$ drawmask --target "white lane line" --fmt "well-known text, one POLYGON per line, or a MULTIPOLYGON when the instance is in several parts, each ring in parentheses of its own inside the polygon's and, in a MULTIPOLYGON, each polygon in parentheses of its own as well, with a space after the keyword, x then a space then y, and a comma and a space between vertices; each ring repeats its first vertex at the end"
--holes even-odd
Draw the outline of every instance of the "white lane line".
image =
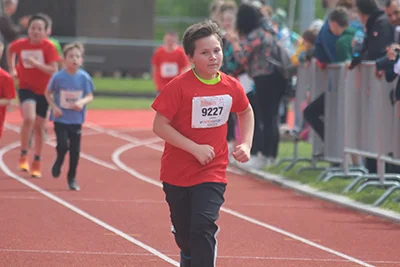
MULTIPOLYGON (((42 254, 40 253, 49 254, 65 254, 88 255, 115 256, 131 256, 138 257, 136 256, 152 257, 154 254, 146 253, 133 253, 113 252, 91 251, 81 251, 59 250, 38 250, 16 249, 0 249, 0 254, 1 252, 8 253, 35 253, 42 254)), ((265 257, 253 256, 235 256, 223 255, 218 258, 225 259, 235 259, 256 260, 277 261, 296 261, 319 262, 349 262, 346 260, 326 258, 309 258, 271 257, 263 256, 265 257)), ((369 261, 370 263, 383 264, 399 264, 399 261, 378 261, 369 261)), ((166 254, 167 256, 172 257, 179 257, 179 254, 166 254)))
MULTIPOLYGON (((226 208, 222 207, 221 210, 222 211, 236 217, 248 222, 270 230, 272 231, 291 238, 313 247, 317 248, 328 253, 332 254, 363 266, 370 267, 374 266, 365 262, 340 252, 329 248, 284 230, 272 225, 265 223, 253 218, 240 213, 231 209, 226 208)), ((143 181, 154 185, 162 188, 162 183, 159 181, 151 178, 129 167, 120 160, 120 155, 130 149, 134 148, 136 146, 133 144, 126 144, 116 149, 112 155, 113 162, 122 170, 143 181)))
MULTIPOLYGON (((94 163, 102 166, 112 170, 119 171, 119 170, 115 165, 102 160, 95 157, 87 154, 81 151, 80 156, 83 158, 94 163)), ((4 127, 17 133, 20 133, 20 128, 14 125, 13 125, 6 123, 4 127)), ((53 147, 56 147, 56 142, 52 141, 46 141, 45 143, 53 147)), ((48 139, 54 139, 53 135, 51 138, 48 139)))
MULTIPOLYGON (((85 202, 96 202, 117 203, 127 203, 146 204, 165 204, 165 201, 159 201, 148 199, 117 199, 107 199, 87 198, 70 198, 69 197, 70 201, 85 202)), ((20 196, 6 195, 4 196, 0 196, 0 199, 21 200, 47 200, 49 199, 45 197, 35 196, 20 196)))
POLYGON ((65 207, 71 210, 85 218, 110 231, 132 243, 144 249, 152 254, 173 265, 174 266, 179 267, 179 263, 157 250, 136 239, 121 231, 115 228, 95 217, 73 205, 51 193, 28 181, 19 176, 14 173, 8 168, 4 162, 4 154, 18 147, 19 147, 19 142, 15 142, 4 147, 0 149, 0 168, 5 174, 21 183, 43 195, 65 207))
MULTIPOLYGON (((139 139, 131 136, 120 132, 115 130, 110 130, 98 125, 92 123, 88 123, 84 126, 92 130, 112 136, 119 139, 127 141, 133 143, 138 142, 141 140, 139 139)), ((227 171, 233 173, 237 175, 242 175, 246 174, 245 172, 236 168, 229 166, 228 165, 227 170, 227 171)), ((153 144, 145 146, 147 147, 157 151, 161 151, 162 152, 164 148, 162 145, 154 144, 153 144)), ((159 138, 160 142, 164 140, 160 139, 159 138)))

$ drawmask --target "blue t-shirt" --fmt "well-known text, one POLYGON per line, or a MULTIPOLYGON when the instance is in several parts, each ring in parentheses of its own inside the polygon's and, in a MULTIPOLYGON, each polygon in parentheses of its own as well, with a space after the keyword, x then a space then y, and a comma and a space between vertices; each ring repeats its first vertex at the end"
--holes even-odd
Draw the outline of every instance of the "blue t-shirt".
POLYGON ((86 106, 80 111, 73 110, 74 103, 78 100, 86 96, 94 91, 94 88, 92 80, 90 76, 86 71, 79 69, 74 75, 70 74, 64 70, 59 71, 53 75, 49 83, 48 90, 53 92, 53 98, 56 105, 62 109, 62 116, 55 119, 51 110, 50 120, 55 122, 67 124, 83 124, 85 119, 86 111, 86 106))

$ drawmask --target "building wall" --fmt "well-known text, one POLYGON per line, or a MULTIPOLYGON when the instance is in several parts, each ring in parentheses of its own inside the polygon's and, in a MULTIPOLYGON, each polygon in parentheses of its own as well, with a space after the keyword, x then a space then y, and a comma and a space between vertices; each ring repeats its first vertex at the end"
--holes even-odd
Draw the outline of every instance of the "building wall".
POLYGON ((20 0, 19 8, 15 16, 16 21, 22 16, 39 12, 44 12, 50 15, 54 19, 53 35, 64 37, 90 37, 104 39, 100 42, 96 43, 85 43, 86 60, 85 67, 89 72, 101 71, 107 74, 111 74, 117 70, 136 76, 149 71, 151 66, 151 56, 154 50, 153 46, 125 45, 119 44, 117 39, 136 39, 153 40, 154 36, 154 20, 155 0, 39 0, 20 0))

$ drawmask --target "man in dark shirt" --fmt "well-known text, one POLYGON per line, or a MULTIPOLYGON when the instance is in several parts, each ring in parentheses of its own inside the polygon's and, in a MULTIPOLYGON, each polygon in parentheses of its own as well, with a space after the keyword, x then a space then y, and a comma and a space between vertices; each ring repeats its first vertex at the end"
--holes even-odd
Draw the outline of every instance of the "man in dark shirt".
MULTIPOLYGON (((27 16, 22 17, 19 21, 19 25, 15 25, 11 17, 16 12, 18 5, 18 0, 3 0, 3 12, 0 16, 0 34, 1 40, 4 44, 4 51, 6 51, 8 44, 15 40, 20 34, 24 32, 28 25, 29 17, 27 16)), ((8 65, 7 67, 6 57, 3 57, 0 62, 0 66, 4 69, 8 71, 8 65)))
MULTIPOLYGON (((379 8, 375 0, 356 0, 356 4, 359 14, 361 22, 365 25, 366 31, 366 36, 364 40, 364 45, 360 57, 354 59, 351 65, 353 67, 361 62, 361 60, 375 61, 380 58, 385 56, 387 48, 394 42, 394 29, 384 11, 379 8)), ((370 173, 377 173, 377 163, 375 159, 367 158, 366 161, 366 167, 370 173)), ((377 74, 379 76, 378 71, 377 74)))

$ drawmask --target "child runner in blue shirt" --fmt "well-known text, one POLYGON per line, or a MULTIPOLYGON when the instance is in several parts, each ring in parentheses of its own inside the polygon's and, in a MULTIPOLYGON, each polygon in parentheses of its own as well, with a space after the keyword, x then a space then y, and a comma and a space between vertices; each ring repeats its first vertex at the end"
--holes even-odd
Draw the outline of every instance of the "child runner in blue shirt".
POLYGON ((81 137, 81 129, 85 119, 86 109, 86 105, 93 100, 93 95, 94 87, 90 75, 80 68, 83 63, 83 47, 79 44, 72 43, 66 46, 63 51, 64 59, 64 69, 56 73, 51 79, 46 92, 46 98, 51 108, 50 120, 54 122, 54 127, 57 140, 57 157, 52 167, 52 176, 57 179, 60 175, 62 166, 66 154, 69 149, 70 158, 69 169, 67 176, 70 190, 80 190, 76 180, 76 169, 79 161, 81 137))

